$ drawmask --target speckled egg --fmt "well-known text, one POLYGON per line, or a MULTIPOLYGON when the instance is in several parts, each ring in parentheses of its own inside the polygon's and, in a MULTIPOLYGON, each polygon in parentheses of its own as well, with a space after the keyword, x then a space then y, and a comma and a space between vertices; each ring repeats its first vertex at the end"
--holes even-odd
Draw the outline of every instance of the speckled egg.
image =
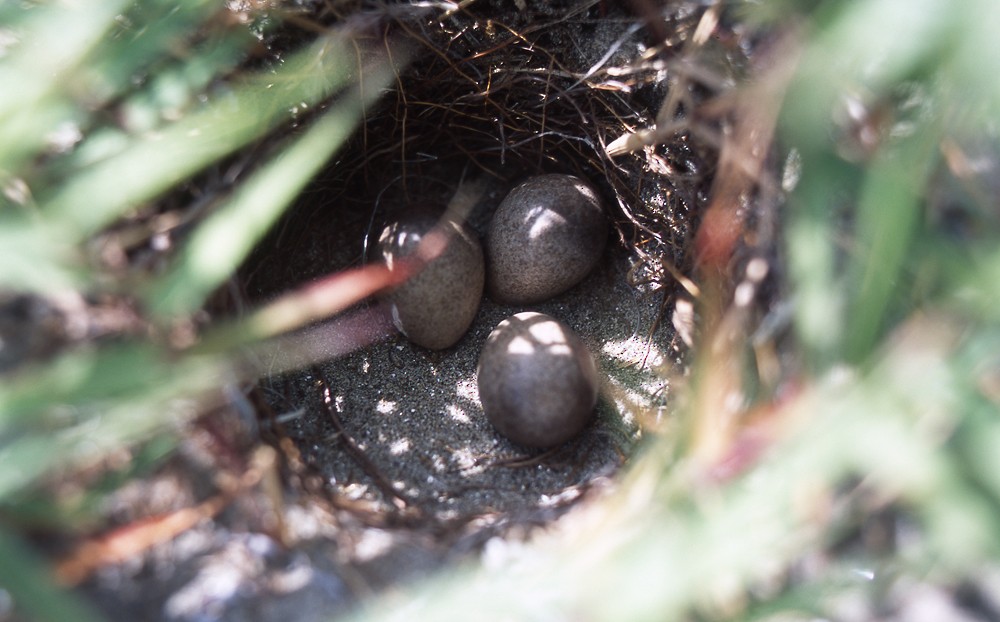
POLYGON ((446 243, 438 253, 402 285, 389 292, 386 298, 390 304, 394 324, 412 343, 431 349, 442 349, 452 346, 465 334, 476 315, 482 298, 485 279, 484 254, 478 238, 464 226, 454 221, 443 221, 431 214, 418 214, 386 226, 379 237, 379 251, 390 270, 402 268, 400 260, 412 256, 431 231, 439 232, 446 243))
POLYGON ((512 190, 496 210, 486 238, 488 292, 492 299, 503 304, 530 304, 550 298, 567 290, 581 281, 595 266, 600 259, 608 234, 608 223, 596 191, 586 182, 574 176, 561 174, 548 174, 531 178, 512 190))
POLYGON ((480 356, 478 367, 478 384, 480 399, 487 418, 499 432, 513 441, 530 447, 549 447, 568 440, 580 432, 592 419, 598 395, 598 374, 594 359, 581 339, 565 324, 547 315, 534 312, 525 312, 514 315, 500 323, 489 336, 480 356))

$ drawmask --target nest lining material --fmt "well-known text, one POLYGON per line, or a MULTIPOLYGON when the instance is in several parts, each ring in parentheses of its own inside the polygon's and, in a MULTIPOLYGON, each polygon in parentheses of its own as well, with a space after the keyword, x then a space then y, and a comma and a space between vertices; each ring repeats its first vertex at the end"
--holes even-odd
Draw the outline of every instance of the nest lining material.
MULTIPOLYGON (((486 175, 508 186, 531 174, 558 172, 574 174, 597 184, 609 200, 620 240, 634 255, 634 283, 664 284, 670 280, 663 266, 690 268, 689 245, 714 172, 715 148, 701 134, 680 127, 677 132, 632 154, 611 158, 606 147, 621 136, 654 126, 656 114, 684 57, 684 44, 702 14, 693 3, 681 2, 664 10, 656 26, 616 5, 594 1, 567 3, 532 2, 523 10, 514 10, 505 2, 480 1, 453 12, 407 4, 380 7, 367 20, 371 46, 379 46, 386 36, 409 41, 413 60, 399 77, 397 91, 370 113, 353 146, 343 153, 317 185, 323 196, 303 201, 303 210, 338 208, 369 215, 375 224, 385 219, 384 205, 445 204, 457 186, 455 172, 464 177, 486 175), (653 32, 671 34, 664 42, 657 41, 653 32)), ((684 85, 686 92, 676 116, 689 115, 694 103, 711 95, 706 87, 684 85)), ((741 50, 721 45, 716 56, 731 66, 741 61, 741 50)))

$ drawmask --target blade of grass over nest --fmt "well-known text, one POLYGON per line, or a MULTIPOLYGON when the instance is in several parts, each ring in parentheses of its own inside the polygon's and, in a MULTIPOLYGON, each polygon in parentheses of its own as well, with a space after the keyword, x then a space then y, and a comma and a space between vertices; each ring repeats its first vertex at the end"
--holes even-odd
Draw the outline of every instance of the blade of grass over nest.
POLYGON ((386 63, 365 76, 366 94, 362 97, 348 97, 333 104, 329 110, 299 138, 281 150, 273 160, 240 185, 233 197, 209 217, 197 230, 170 271, 154 288, 148 299, 151 310, 162 315, 189 313, 199 307, 210 293, 234 273, 253 247, 317 172, 343 144, 359 124, 367 104, 388 86, 394 75, 386 63))
MULTIPOLYGON (((923 74, 930 59, 954 42, 956 13, 945 0, 920 0, 917 6, 892 0, 876 0, 872 2, 846 3, 829 11, 828 22, 807 45, 781 115, 782 137, 800 151, 802 175, 791 201, 796 208, 789 212, 787 243, 790 273, 796 290, 796 329, 816 370, 820 370, 844 354, 843 350, 853 319, 847 315, 854 283, 843 281, 839 275, 838 216, 854 200, 850 192, 861 185, 865 176, 862 166, 843 160, 830 140, 832 121, 845 96, 860 93, 874 101, 886 98, 901 81, 923 74), (885 23, 893 23, 893 37, 883 36, 885 23)), ((858 334, 856 348, 872 339, 858 334)))
POLYGON ((32 619, 54 622, 61 622, 69 620, 84 622, 98 622, 105 619, 94 611, 88 603, 54 585, 50 569, 40 560, 33 550, 11 533, 0 529, 0 586, 9 593, 21 614, 27 614, 32 619))
POLYGON ((789 258, 789 274, 794 284, 797 298, 795 308, 795 327, 813 370, 821 370, 834 361, 841 344, 844 331, 845 286, 837 277, 837 249, 835 241, 837 198, 843 194, 845 188, 852 188, 860 174, 854 167, 846 165, 831 153, 816 153, 802 158, 807 163, 790 202, 792 208, 787 229, 786 242, 789 258))
POLYGON ((1000 427, 997 423, 997 411, 1000 401, 1000 333, 991 331, 980 335, 975 344, 971 344, 959 376, 963 382, 962 388, 969 397, 968 412, 954 436, 956 445, 959 449, 959 458, 967 468, 990 494, 991 501, 1000 511, 1000 452, 996 451, 1000 444, 1000 427))
POLYGON ((882 97, 895 85, 922 72, 930 59, 954 42, 956 11, 948 0, 917 0, 913 3, 896 0, 873 0, 869 2, 842 3, 832 21, 808 45, 803 55, 799 71, 782 113, 783 123, 794 135, 796 145, 807 151, 829 147, 831 113, 843 96, 861 90, 875 97, 882 97), (885 24, 892 24, 892 36, 886 36, 885 24))
MULTIPOLYGON (((241 42, 237 47, 241 52, 252 39, 250 32, 242 25, 224 33, 208 22, 212 15, 222 10, 219 3, 212 0, 187 0, 183 2, 164 0, 143 0, 132 4, 116 21, 116 28, 95 53, 92 60, 83 67, 79 82, 86 85, 90 100, 103 103, 128 91, 132 91, 138 78, 150 78, 153 83, 143 91, 158 91, 156 83, 171 78, 170 63, 178 62, 183 67, 196 68, 210 63, 215 59, 204 51, 230 48, 234 40, 241 42), (204 30, 197 38, 209 40, 190 44, 190 40, 200 28, 204 30)), ((212 68, 211 75, 219 75, 218 68, 212 68)), ((219 66, 224 69, 230 63, 224 63, 219 66)))
POLYGON ((21 161, 37 151, 60 118, 70 114, 72 110, 63 99, 64 85, 86 60, 91 50, 98 44, 113 25, 115 18, 127 3, 123 0, 110 0, 106 2, 84 4, 58 2, 23 10, 23 18, 11 24, 20 40, 0 64, 0 120, 0 142, 4 147, 0 154, 0 169, 17 170, 21 161))
POLYGON ((6 88, 0 92, 0 115, 5 117, 12 111, 23 109, 50 92, 60 89, 61 81, 80 64, 114 25, 115 19, 128 3, 124 0, 111 0, 90 6, 67 2, 55 2, 37 6, 21 5, 20 19, 9 25, 17 34, 18 41, 0 65, 0 77, 5 85, 17 85, 17 88, 6 88))
POLYGON ((199 398, 236 379, 228 362, 221 356, 188 356, 176 361, 168 353, 146 344, 128 344, 93 352, 79 352, 66 355, 50 365, 5 380, 0 386, 0 462, 6 466, 0 472, 0 500, 22 489, 53 470, 102 455, 106 452, 147 438, 152 434, 178 425, 201 412, 199 398))
POLYGON ((90 279, 86 269, 81 267, 81 257, 74 246, 57 231, 35 224, 0 210, 0 287, 16 290, 52 293, 85 286, 90 279))
MULTIPOLYGON (((136 134, 151 131, 183 116, 199 105, 199 98, 213 82, 230 74, 247 55, 247 50, 256 40, 250 28, 234 19, 234 15, 216 15, 229 10, 210 0, 181 3, 146 1, 132 5, 117 21, 116 28, 70 81, 63 85, 63 99, 82 100, 86 107, 95 112, 102 106, 113 107, 115 122, 102 124, 103 115, 91 115, 78 120, 82 141, 71 150, 49 161, 33 181, 34 187, 48 187, 63 183, 88 167, 102 162, 130 145, 136 134)), ((77 106, 78 114, 84 106, 77 106)))
POLYGON ((249 33, 245 31, 221 33, 213 38, 210 46, 198 51, 190 58, 171 67, 159 70, 151 77, 149 86, 142 91, 129 97, 122 107, 123 124, 133 131, 148 131, 165 124, 167 119, 178 118, 197 105, 197 97, 210 87, 212 81, 232 71, 245 56, 249 33))
POLYGON ((913 136, 883 150, 868 170, 857 208, 857 244, 851 253, 848 274, 853 294, 846 317, 844 353, 848 361, 858 363, 869 355, 877 343, 891 305, 897 302, 909 302, 898 296, 910 246, 917 232, 922 213, 921 205, 937 150, 939 133, 930 123, 917 127, 913 136))
POLYGON ((178 438, 168 435, 155 435, 147 441, 129 449, 129 458, 125 464, 115 466, 103 473, 84 490, 72 490, 54 494, 45 488, 28 488, 17 494, 8 495, 0 504, 0 514, 7 526, 46 531, 60 530, 76 532, 91 531, 103 525, 106 518, 106 502, 109 495, 138 479, 149 478, 165 465, 176 452, 179 444, 178 438))
POLYGON ((272 72, 262 72, 244 80, 229 92, 220 95, 205 106, 160 131, 136 137, 128 147, 106 161, 82 172, 62 186, 52 196, 39 199, 45 216, 74 232, 81 239, 92 234, 132 208, 153 198, 214 162, 272 130, 280 124, 292 120, 297 109, 307 108, 351 83, 357 69, 349 37, 342 33, 323 37, 316 43, 297 53, 272 72), (81 207, 81 197, 87 197, 86 205, 81 207))
POLYGON ((956 11, 965 21, 955 35, 957 51, 945 68, 947 88, 956 95, 961 94, 963 104, 971 103, 972 115, 963 115, 959 122, 971 122, 969 128, 976 131, 983 127, 979 124, 983 118, 992 119, 1000 118, 1000 81, 986 77, 1000 74, 1000 46, 996 46, 996 33, 1000 31, 1000 4, 991 0, 979 0, 970 4, 968 10, 956 11))
MULTIPOLYGON (((227 352, 242 346, 254 345, 258 356, 273 358, 273 348, 284 349, 289 348, 296 349, 305 345, 296 338, 274 342, 254 343, 274 337, 336 314, 386 288, 400 283, 405 277, 402 270, 390 271, 384 264, 374 264, 345 270, 325 277, 286 294, 249 314, 246 318, 223 324, 208 332, 197 347, 197 351, 207 353, 227 352)), ((335 346, 335 342, 356 342, 351 338, 344 340, 336 323, 328 323, 298 336, 308 341, 311 336, 335 346)), ((355 328, 362 332, 372 331, 382 332, 380 314, 375 312, 363 321, 355 328)), ((292 366, 282 365, 272 368, 273 373, 317 362, 307 357, 303 359, 294 356, 280 357, 290 362, 292 366)), ((342 318, 349 327, 352 323, 349 318, 342 318)), ((389 334, 389 324, 384 324, 385 334, 389 334)))
POLYGON ((1000 321, 1000 244, 989 242, 971 246, 966 245, 949 247, 940 245, 930 257, 929 262, 935 270, 942 266, 946 267, 945 300, 948 308, 980 321, 995 323, 1000 321))
POLYGON ((0 402, 3 406, 0 416, 0 432, 6 432, 11 426, 25 424, 30 425, 56 423, 60 419, 71 421, 76 418, 71 412, 53 416, 47 412, 47 406, 77 403, 83 404, 97 400, 110 400, 140 390, 159 378, 168 374, 170 362, 165 354, 152 345, 128 345, 68 353, 45 365, 4 378, 0 386, 0 402))

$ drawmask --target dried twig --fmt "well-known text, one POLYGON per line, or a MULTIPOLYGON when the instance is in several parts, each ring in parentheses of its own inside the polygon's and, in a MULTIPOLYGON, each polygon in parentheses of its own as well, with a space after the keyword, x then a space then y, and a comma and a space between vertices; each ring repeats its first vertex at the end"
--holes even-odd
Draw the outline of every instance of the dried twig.
POLYGON ((322 387, 324 406, 328 416, 336 431, 339 439, 346 451, 352 456, 362 469, 372 480, 374 484, 393 504, 396 508, 402 510, 407 508, 414 507, 414 502, 395 489, 389 481, 382 475, 381 471, 347 432, 333 405, 333 400, 330 387, 320 369, 314 366, 311 371, 322 387))

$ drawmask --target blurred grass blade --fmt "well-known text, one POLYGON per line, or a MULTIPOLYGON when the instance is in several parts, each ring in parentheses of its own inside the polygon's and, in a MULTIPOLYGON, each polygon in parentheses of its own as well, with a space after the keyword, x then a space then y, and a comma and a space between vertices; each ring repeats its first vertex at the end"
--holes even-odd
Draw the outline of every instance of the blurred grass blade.
POLYGON ((179 443, 176 435, 159 434, 129 448, 130 460, 125 464, 110 466, 85 489, 70 497, 48 495, 43 487, 28 487, 19 493, 6 496, 0 503, 0 515, 10 528, 26 528, 49 532, 64 531, 73 532, 90 531, 102 525, 106 518, 106 499, 131 481, 152 476, 170 460, 177 450, 179 443))
POLYGON ((17 619, 29 619, 53 622, 64 622, 70 620, 77 622, 98 622, 105 619, 95 612, 88 603, 61 589, 53 583, 51 572, 32 550, 13 535, 0 529, 0 585, 10 593, 19 613, 27 616, 17 619))
POLYGON ((990 243, 948 248, 942 244, 930 258, 936 268, 944 267, 947 278, 945 282, 946 298, 949 306, 967 315, 987 322, 1000 323, 1000 245, 990 243))
POLYGON ((234 325, 235 330, 245 335, 244 339, 256 340, 271 337, 300 327, 341 311, 390 286, 397 285, 401 282, 400 271, 393 272, 387 269, 384 264, 373 264, 356 268, 347 269, 325 277, 287 294, 257 310, 244 320, 234 325))
POLYGON ((69 354, 40 369, 24 372, 0 384, 0 465, 0 501, 54 470, 147 438, 155 432, 174 427, 201 412, 199 399, 235 379, 228 361, 223 356, 189 356, 176 361, 168 353, 147 344, 125 344, 95 352, 80 352, 69 354))
MULTIPOLYGON (((164 65, 164 61, 179 60, 185 65, 201 61, 200 45, 193 44, 187 39, 194 37, 198 40, 203 37, 214 42, 224 34, 216 31, 209 20, 215 12, 225 11, 221 3, 210 0, 185 0, 181 2, 166 0, 141 0, 130 4, 127 11, 118 17, 116 30, 102 42, 100 49, 82 69, 75 82, 85 86, 89 100, 101 105, 133 89, 139 76, 149 75, 154 81, 170 67, 164 65), (182 40, 185 45, 178 45, 182 40)), ((252 37, 245 27, 234 28, 245 41, 252 37)))
POLYGON ((36 221, 30 221, 12 214, 0 211, 0 288, 5 289, 51 293, 82 286, 87 283, 88 277, 85 269, 81 267, 81 256, 73 245, 66 240, 61 230, 53 230, 36 221))
MULTIPOLYGON (((781 120, 783 137, 800 151, 802 176, 791 202, 796 207, 789 214, 787 243, 790 273, 796 294, 796 329, 814 369, 821 370, 844 355, 846 339, 852 340, 848 350, 858 353, 873 343, 887 299, 867 288, 862 302, 854 302, 850 293, 859 287, 841 276, 837 232, 852 200, 851 189, 867 184, 864 210, 869 223, 882 227, 877 234, 887 248, 871 248, 872 253, 888 250, 899 252, 907 245, 882 238, 897 236, 887 214, 879 215, 878 201, 893 200, 890 180, 863 176, 862 167, 841 159, 830 136, 838 134, 833 119, 845 95, 859 94, 865 101, 891 100, 892 90, 905 80, 923 74, 929 61, 955 43, 957 11, 945 0, 874 0, 867 2, 833 3, 829 21, 809 42, 785 102, 781 120), (877 313, 875 318, 856 318, 861 309, 877 313), (869 322, 854 336, 854 321, 869 322), (885 26, 892 23, 892 36, 885 36, 885 26)), ((868 276, 872 287, 893 277, 893 268, 888 262, 868 276)), ((900 215, 913 215, 900 204, 893 203, 900 215)), ((874 232, 862 232, 871 247, 874 232)), ((915 182, 922 189, 923 181, 910 179, 908 188, 915 182)), ((863 277, 856 270, 847 279, 863 277)), ((864 261, 872 261, 872 254, 864 253, 864 261)), ((920 162, 919 171, 926 171, 926 162, 920 162)))
POLYGON ((21 41, 0 66, 0 82, 6 86, 0 92, 0 118, 8 119, 14 111, 32 111, 32 104, 47 94, 60 88, 65 77, 83 61, 94 46, 101 43, 106 33, 115 23, 115 18, 128 3, 124 0, 108 0, 100 3, 52 2, 44 6, 25 10, 26 19, 18 27, 18 37, 21 41))
POLYGON ((17 35, 21 41, 0 64, 0 136, 0 169, 16 170, 20 161, 34 152, 44 143, 46 134, 51 131, 60 117, 70 114, 72 110, 59 94, 68 78, 88 59, 90 51, 101 42, 126 4, 125 0, 109 0, 96 3, 53 2, 39 8, 24 9, 26 18, 16 26, 17 35))
POLYGON ((115 29, 109 33, 104 42, 62 87, 61 98, 74 108, 67 118, 58 119, 49 125, 64 127, 72 120, 82 139, 81 143, 51 159, 33 181, 33 186, 45 188, 60 184, 87 167, 103 160, 129 145, 134 135, 149 131, 179 118, 200 104, 199 100, 214 81, 230 75, 247 56, 247 50, 257 41, 251 28, 235 19, 238 15, 210 0, 190 0, 180 3, 157 0, 142 0, 132 4, 124 14, 118 16, 115 29), (89 114, 100 110, 108 114, 89 114))
POLYGON ((844 332, 844 285, 838 277, 838 262, 835 235, 840 200, 845 188, 855 187, 860 176, 858 170, 846 164, 830 153, 803 153, 803 174, 790 201, 793 208, 789 213, 786 241, 789 257, 788 270, 795 289, 795 327, 809 363, 814 371, 822 370, 833 361, 841 346, 844 332))
POLYGON ((799 147, 808 150, 829 148, 831 117, 834 104, 844 95, 862 88, 879 97, 903 80, 920 72, 925 62, 954 42, 956 35, 956 15, 960 13, 946 0, 871 0, 863 2, 838 3, 838 13, 832 23, 818 33, 805 50, 799 71, 783 110, 783 124, 791 130, 799 147), (887 24, 891 24, 891 37, 886 32, 887 24))
POLYGON ((50 426, 58 421, 69 422, 79 418, 68 411, 53 417, 47 411, 47 406, 71 405, 123 399, 150 389, 160 379, 176 374, 171 370, 179 364, 165 352, 150 344, 121 344, 98 350, 87 350, 68 353, 37 369, 27 369, 14 375, 5 377, 0 385, 0 434, 7 433, 12 425, 50 426))
POLYGON ((939 133, 934 125, 925 124, 917 127, 913 136, 884 149, 869 168, 857 207, 856 246, 850 256, 851 264, 847 272, 853 294, 846 317, 844 354, 849 362, 858 363, 868 356, 880 337, 890 305, 895 301, 907 301, 899 297, 906 259, 923 213, 922 206, 932 165, 936 159, 939 133))
POLYGON ((207 219, 197 230, 168 274, 156 285, 148 299, 151 310, 160 315, 188 313, 196 309, 213 290, 234 273, 253 247, 317 172, 342 145, 358 126, 367 103, 387 86, 394 75, 386 63, 373 75, 365 75, 367 93, 361 97, 349 96, 337 102, 302 136, 286 147, 268 164, 241 185, 230 200, 207 219))
POLYGON ((954 10, 955 16, 964 20, 955 35, 957 50, 954 56, 943 68, 944 80, 956 99, 963 114, 958 115, 956 122, 975 133, 981 132, 984 126, 990 127, 1000 115, 1000 81, 991 77, 1000 74, 1000 48, 997 44, 996 33, 1000 32, 1000 4, 994 0, 978 0, 962 6, 962 10, 954 10))
POLYGON ((122 124, 131 131, 148 131, 165 123, 165 119, 178 118, 197 105, 198 96, 211 87, 212 81, 233 71, 245 56, 249 33, 242 31, 223 33, 212 40, 211 46, 196 52, 193 57, 175 66, 162 69, 155 76, 151 76, 149 86, 139 93, 131 94, 122 106, 122 124))
POLYGON ((59 188, 53 196, 40 199, 46 217, 70 229, 80 240, 92 234, 122 215, 125 211, 153 198, 196 173, 209 164, 231 153, 294 117, 294 109, 311 106, 348 84, 357 71, 350 38, 342 34, 325 37, 295 55, 273 72, 262 72, 244 81, 227 94, 218 97, 201 110, 193 111, 173 125, 140 137, 129 147, 106 161, 80 173, 59 188))
MULTIPOLYGON (((458 570, 436 578, 406 599, 386 598, 351 620, 492 619, 490 612, 502 611, 511 619, 544 619, 586 610, 588 620, 685 620, 721 593, 739 597, 808 551, 821 550, 837 513, 830 509, 831 492, 863 477, 867 486, 913 503, 932 536, 948 545, 930 563, 966 564, 991 554, 997 518, 983 514, 983 506, 970 492, 950 455, 943 451, 939 428, 960 416, 953 388, 956 370, 954 352, 962 327, 933 319, 908 326, 869 375, 848 380, 831 375, 781 407, 781 416, 796 425, 746 475, 715 488, 686 461, 664 473, 657 450, 636 464, 610 499, 581 512, 566 528, 543 535, 528 548, 510 547, 502 564, 458 570)), ((738 617, 705 615, 705 619, 743 619, 738 617)), ((663 437, 658 448, 672 440, 663 437)))

